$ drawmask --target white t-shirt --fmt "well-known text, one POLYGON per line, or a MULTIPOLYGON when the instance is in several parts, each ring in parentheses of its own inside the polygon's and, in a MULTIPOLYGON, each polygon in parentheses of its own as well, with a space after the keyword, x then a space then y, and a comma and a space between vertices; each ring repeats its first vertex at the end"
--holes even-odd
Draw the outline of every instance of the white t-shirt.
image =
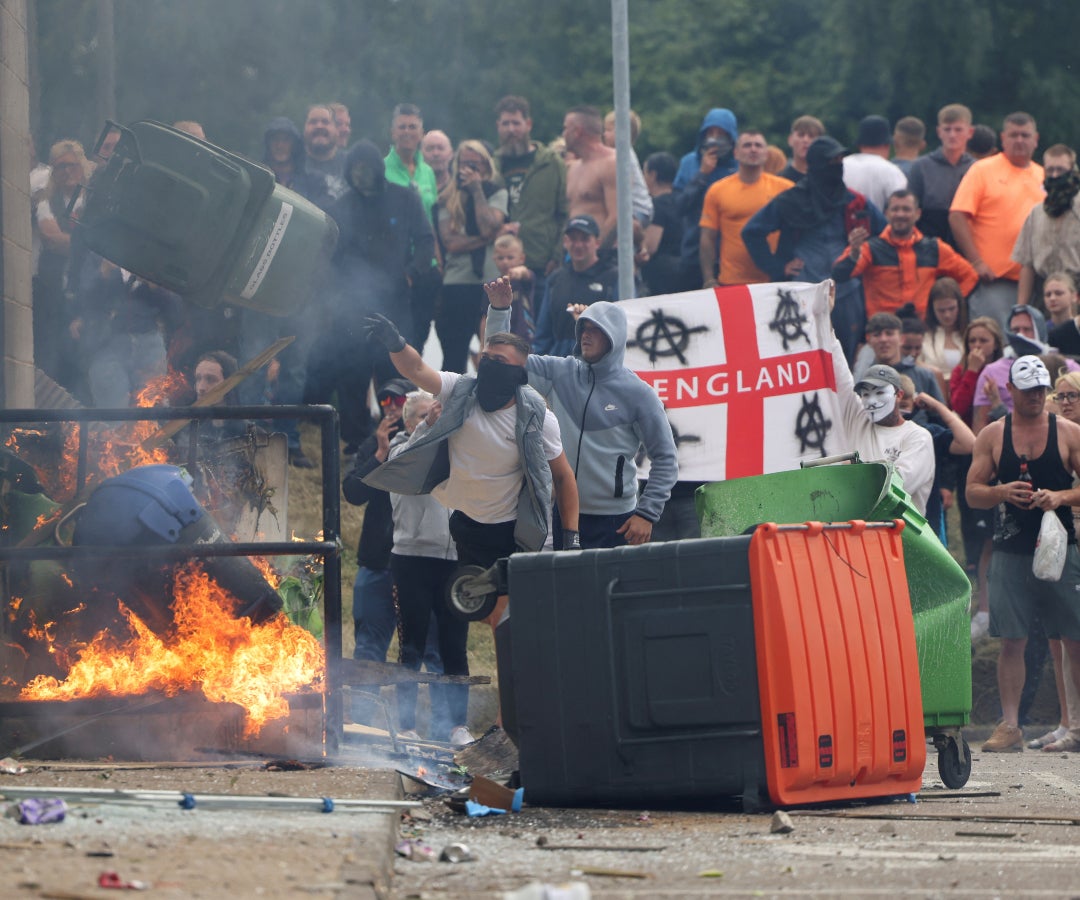
MULTIPOLYGON (((449 436, 448 443, 451 476, 431 491, 432 496, 447 508, 459 510, 477 522, 492 524, 516 520, 519 496, 524 478, 524 468, 516 439, 517 405, 489 413, 474 404, 460 429, 449 436)), ((561 437, 556 416, 547 409, 543 429, 544 456, 550 461, 562 453, 561 437)), ((446 400, 462 375, 443 371, 440 375, 442 383, 438 399, 446 400)))
POLYGON ((880 426, 871 421, 854 389, 854 381, 839 342, 834 339, 832 351, 838 396, 849 444, 866 461, 884 460, 893 464, 919 513, 925 514, 927 502, 934 482, 936 463, 932 439, 929 431, 911 420, 897 426, 880 426))

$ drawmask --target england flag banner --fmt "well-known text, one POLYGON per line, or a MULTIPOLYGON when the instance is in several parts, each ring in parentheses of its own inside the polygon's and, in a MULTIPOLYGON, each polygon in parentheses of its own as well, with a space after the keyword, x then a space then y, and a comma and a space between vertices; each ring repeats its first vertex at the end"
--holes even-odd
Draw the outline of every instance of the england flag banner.
POLYGON ((630 300, 619 303, 628 320, 625 364, 653 387, 664 405, 676 439, 682 481, 716 481, 796 469, 801 462, 845 451, 834 376, 829 301, 832 283, 811 284, 790 282, 726 287, 630 300))

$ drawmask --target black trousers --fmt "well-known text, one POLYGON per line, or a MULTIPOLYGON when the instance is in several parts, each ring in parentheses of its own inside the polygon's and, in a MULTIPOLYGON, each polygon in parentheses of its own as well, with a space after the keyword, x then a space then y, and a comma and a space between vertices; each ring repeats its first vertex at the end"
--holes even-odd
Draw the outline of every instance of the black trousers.
MULTIPOLYGON (((444 600, 444 592, 447 581, 458 566, 457 561, 424 557, 398 555, 391 553, 390 566, 397 589, 401 634, 400 662, 414 671, 419 671, 433 612, 438 632, 438 646, 445 674, 469 675, 467 653, 468 623, 453 617, 444 600)), ((431 722, 448 723, 447 728, 467 723, 468 685, 432 685, 430 691, 432 710, 431 722)), ((402 730, 414 730, 417 689, 416 683, 399 683, 396 688, 399 726, 402 730)))

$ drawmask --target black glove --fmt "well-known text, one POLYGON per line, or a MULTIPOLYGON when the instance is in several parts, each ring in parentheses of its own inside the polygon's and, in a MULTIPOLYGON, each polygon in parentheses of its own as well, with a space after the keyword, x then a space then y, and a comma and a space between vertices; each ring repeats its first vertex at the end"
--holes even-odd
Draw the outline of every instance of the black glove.
POLYGON ((361 327, 367 340, 374 340, 384 345, 389 352, 393 353, 400 352, 408 344, 392 321, 376 312, 365 317, 361 327))
POLYGON ((582 550, 579 532, 571 530, 563 529, 562 534, 562 545, 561 549, 564 551, 573 550, 582 550))

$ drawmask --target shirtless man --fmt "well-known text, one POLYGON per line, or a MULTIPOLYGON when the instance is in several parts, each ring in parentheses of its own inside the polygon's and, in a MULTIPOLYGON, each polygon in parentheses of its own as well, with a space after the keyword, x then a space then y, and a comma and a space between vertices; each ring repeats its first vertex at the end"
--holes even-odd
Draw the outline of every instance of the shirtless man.
MULTIPOLYGON (((1018 724, 1019 703, 1026 676, 1024 652, 1030 626, 1036 612, 1041 617, 1048 635, 1061 636, 1065 657, 1065 691, 1069 724, 1077 721, 1080 692, 1080 600, 1080 564, 1070 507, 1080 504, 1080 488, 1073 488, 1073 478, 1080 470, 1080 426, 1046 411, 1045 402, 1052 378, 1038 356, 1023 356, 1012 362, 1007 386, 1015 408, 1010 415, 986 426, 977 437, 966 485, 967 503, 974 509, 1001 509, 994 535, 990 572, 990 635, 1002 638, 997 671, 1003 719, 981 750, 985 752, 1023 751, 1023 733, 1018 724), (1037 581, 1032 573, 1032 561, 1044 511, 1056 511, 1069 538, 1065 567, 1059 581, 1037 581)), ((1063 739, 1042 747, 1051 752, 1080 749, 1080 729, 1074 726, 1063 739)))
POLYGON ((567 149, 579 158, 567 168, 567 193, 570 219, 584 215, 591 216, 600 226, 601 246, 612 245, 617 223, 616 166, 616 150, 603 144, 603 118, 594 107, 580 106, 571 109, 565 115, 563 133, 567 149))

